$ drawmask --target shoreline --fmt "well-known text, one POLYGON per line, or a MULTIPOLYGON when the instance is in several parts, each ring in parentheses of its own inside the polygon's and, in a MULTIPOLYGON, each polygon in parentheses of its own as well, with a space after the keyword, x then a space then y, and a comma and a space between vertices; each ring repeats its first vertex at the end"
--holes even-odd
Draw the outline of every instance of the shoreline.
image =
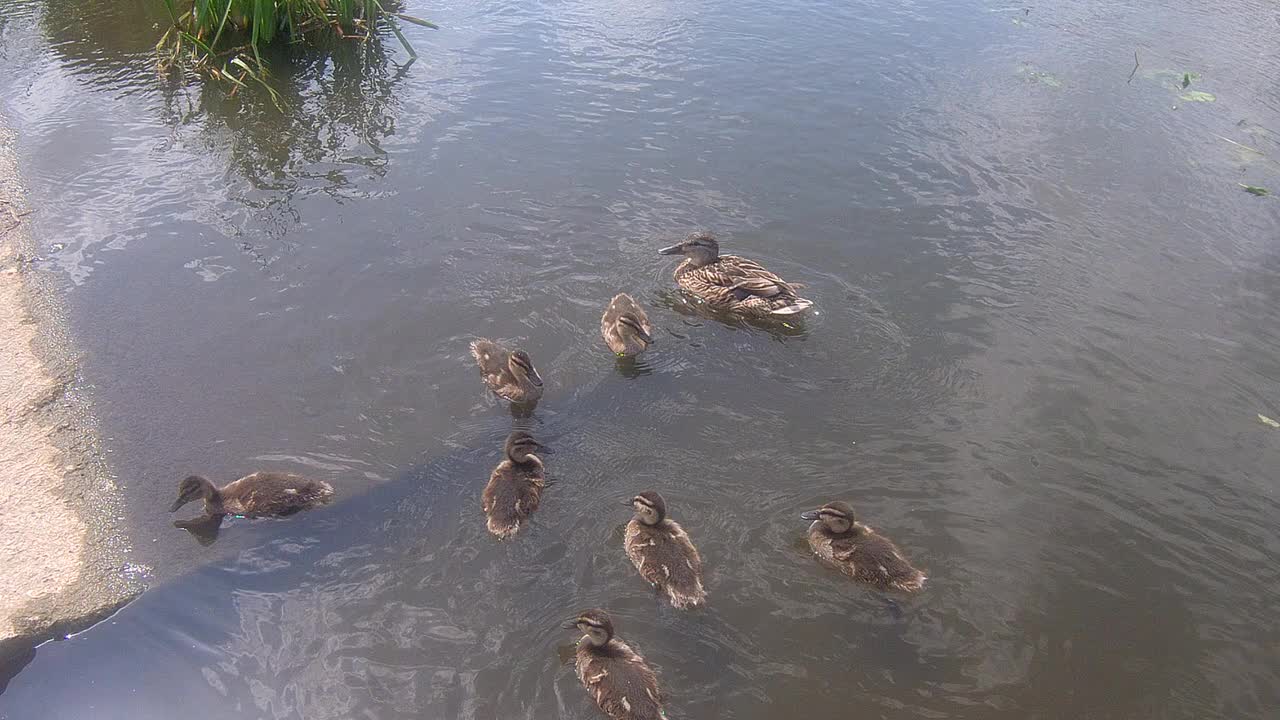
POLYGON ((28 221, 33 210, 27 203, 15 151, 16 135, 0 116, 0 586, 6 589, 0 596, 0 692, 31 658, 38 644, 85 629, 113 613, 140 593, 143 587, 128 564, 129 545, 123 527, 121 497, 103 453, 88 399, 77 390, 78 364, 52 274, 36 267, 37 252, 28 221))

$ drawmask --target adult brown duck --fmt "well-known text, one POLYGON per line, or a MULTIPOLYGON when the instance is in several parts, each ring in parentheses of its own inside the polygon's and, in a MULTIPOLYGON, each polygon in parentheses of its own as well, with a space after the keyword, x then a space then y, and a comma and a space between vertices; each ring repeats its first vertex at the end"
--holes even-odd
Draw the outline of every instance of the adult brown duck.
POLYGON ((753 260, 731 255, 720 255, 718 242, 712 234, 705 232, 692 233, 685 241, 658 251, 663 255, 683 255, 686 259, 673 271, 676 284, 685 292, 713 309, 730 312, 749 317, 763 318, 795 315, 812 306, 812 302, 797 295, 796 291, 801 285, 788 283, 753 260))

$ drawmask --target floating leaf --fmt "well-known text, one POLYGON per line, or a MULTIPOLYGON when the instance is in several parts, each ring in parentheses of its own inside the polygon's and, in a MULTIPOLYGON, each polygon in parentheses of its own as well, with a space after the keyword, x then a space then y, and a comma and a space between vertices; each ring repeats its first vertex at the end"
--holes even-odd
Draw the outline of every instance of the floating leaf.
POLYGON ((1261 197, 1268 196, 1271 192, 1267 189, 1262 187, 1249 185, 1238 183, 1238 184, 1244 191, 1256 196, 1261 197))
POLYGON ((1210 93, 1199 91, 1189 91, 1183 93, 1179 96, 1181 100, 1192 102, 1216 102, 1216 97, 1210 93))
POLYGON ((1257 416, 1260 421, 1264 424, 1269 426, 1273 428, 1280 429, 1280 423, 1275 420, 1260 413, 1258 413, 1257 416))

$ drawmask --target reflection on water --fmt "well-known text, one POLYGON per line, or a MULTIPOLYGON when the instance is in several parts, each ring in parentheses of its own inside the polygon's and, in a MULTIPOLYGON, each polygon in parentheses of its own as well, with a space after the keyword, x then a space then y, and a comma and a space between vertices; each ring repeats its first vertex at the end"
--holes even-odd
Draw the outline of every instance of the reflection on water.
POLYGON ((186 520, 174 520, 173 526, 187 531, 200 545, 205 546, 213 544, 217 540, 225 515, 206 515, 186 520))
POLYGON ((1264 52, 1271 42, 1269 6, 1258 2, 1122 8, 1084 0, 1021 9, 986 3, 723 3, 490 2, 410 9, 442 21, 407 71, 393 42, 381 53, 292 58, 276 70, 287 113, 134 72, 152 34, 124 3, 89 6, 28 0, 0 24, 0 103, 19 132, 47 267, 61 272, 89 386, 137 527, 137 561, 155 567, 158 585, 120 615, 69 642, 43 646, 0 697, 0 718, 169 718, 175 706, 198 718, 594 717, 563 656, 567 613, 602 605, 659 671, 674 717, 779 718, 802 706, 815 717, 1263 718, 1279 704, 1272 598, 1280 589, 1274 434, 1255 415, 1275 416, 1276 206, 1238 190, 1264 171, 1221 137, 1273 155, 1280 146, 1267 130, 1280 107, 1264 52), (730 247, 805 285, 818 313, 764 328, 704 313, 673 289, 671 262, 654 254, 693 227, 714 228, 730 247), (345 501, 283 522, 229 522, 210 546, 190 541, 163 510, 174 480, 196 470, 233 478, 258 469, 306 469, 334 484, 345 501), (822 569, 806 549, 799 512, 841 497, 930 574, 926 592, 893 604, 822 569), (712 603, 699 613, 674 612, 642 585, 623 555, 624 499, 647 487, 663 493, 700 545, 712 603), (513 426, 555 446, 544 504, 517 542, 496 543, 485 532, 478 496, 513 426), (538 408, 513 414, 479 383, 466 344, 476 336, 520 338, 548 382, 538 408), (651 310, 658 345, 624 364, 600 343, 599 312, 621 290, 651 310), (1218 101, 1172 106, 1170 88, 1129 75, 1134 46, 1152 67, 1193 70, 1218 101))

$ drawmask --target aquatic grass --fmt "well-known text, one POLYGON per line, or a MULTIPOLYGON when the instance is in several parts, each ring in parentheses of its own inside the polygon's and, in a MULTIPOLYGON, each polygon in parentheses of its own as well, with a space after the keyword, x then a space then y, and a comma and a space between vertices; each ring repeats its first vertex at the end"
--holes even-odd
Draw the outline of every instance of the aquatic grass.
POLYGON ((270 45, 313 42, 323 36, 340 40, 369 41, 380 25, 387 25, 414 61, 418 55, 399 27, 398 20, 434 29, 435 24, 399 11, 399 4, 391 0, 161 0, 172 22, 156 46, 161 71, 189 67, 235 86, 232 93, 252 81, 263 87, 278 106, 279 97, 266 82, 267 68, 262 55, 270 45))

